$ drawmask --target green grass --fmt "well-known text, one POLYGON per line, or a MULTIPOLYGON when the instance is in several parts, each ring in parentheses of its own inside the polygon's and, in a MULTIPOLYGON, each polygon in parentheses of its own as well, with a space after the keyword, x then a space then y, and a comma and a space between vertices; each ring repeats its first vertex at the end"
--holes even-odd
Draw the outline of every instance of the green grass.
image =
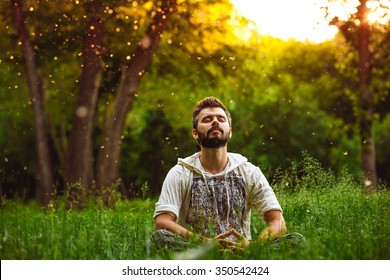
MULTIPOLYGON (((289 232, 298 232, 305 236, 307 243, 307 248, 281 248, 277 250, 272 245, 254 242, 243 252, 223 253, 213 249, 202 255, 202 259, 312 259, 317 260, 328 259, 332 260, 359 259, 367 260, 390 259, 390 192, 385 189, 367 193, 346 171, 337 176, 331 172, 323 170, 315 161, 308 161, 297 167, 287 171, 273 185, 283 209, 289 232)), ((49 210, 41 208, 34 203, 24 204, 13 201, 2 203, 1 215, 0 252, 2 260, 9 259, 87 259, 91 260, 102 259, 154 259, 160 257, 149 246, 148 239, 153 230, 152 219, 155 200, 135 200, 133 201, 121 201, 112 209, 102 209, 93 205, 82 211, 67 211, 60 205, 53 206, 49 210)), ((253 214, 252 233, 254 237, 264 226, 263 220, 253 214)), ((174 258, 174 253, 163 258, 174 258)))
POLYGON ((1 246, 0 251, 1 259, 90 259, 144 259, 150 257, 145 245, 152 229, 152 216, 153 206, 150 201, 133 201, 131 202, 120 202, 114 209, 104 210, 92 206, 82 211, 67 211, 63 208, 47 210, 39 208, 36 204, 23 205, 17 202, 7 202, 3 207, 1 221, 1 246))
MULTIPOLYGON (((307 246, 305 250, 296 250, 292 249, 285 252, 273 252, 265 258, 280 259, 330 259, 334 260, 347 259, 390 259, 390 194, 387 190, 372 194, 368 194, 359 187, 342 183, 332 188, 311 190, 303 189, 296 193, 291 194, 279 193, 279 198, 284 210, 289 232, 299 232, 306 238, 307 246)), ((260 222, 255 228, 261 228, 260 222)))

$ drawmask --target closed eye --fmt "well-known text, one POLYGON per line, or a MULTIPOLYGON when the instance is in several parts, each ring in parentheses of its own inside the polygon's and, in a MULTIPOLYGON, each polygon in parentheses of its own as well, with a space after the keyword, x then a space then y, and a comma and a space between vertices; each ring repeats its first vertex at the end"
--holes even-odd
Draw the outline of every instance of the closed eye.
POLYGON ((220 122, 226 122, 226 118, 223 116, 219 115, 217 116, 205 116, 202 120, 203 123, 207 123, 213 121, 214 118, 218 118, 216 119, 220 122))

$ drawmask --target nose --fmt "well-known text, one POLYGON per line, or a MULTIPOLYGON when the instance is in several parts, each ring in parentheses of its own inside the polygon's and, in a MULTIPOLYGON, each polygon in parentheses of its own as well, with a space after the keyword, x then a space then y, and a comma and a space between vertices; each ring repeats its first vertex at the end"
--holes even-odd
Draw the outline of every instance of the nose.
POLYGON ((220 123, 217 118, 214 118, 212 121, 211 126, 209 130, 209 132, 216 130, 221 131, 219 132, 223 133, 223 131, 221 127, 220 128, 220 123))
POLYGON ((219 123, 220 123, 217 118, 214 118, 212 121, 212 125, 213 127, 218 126, 219 128, 219 123))

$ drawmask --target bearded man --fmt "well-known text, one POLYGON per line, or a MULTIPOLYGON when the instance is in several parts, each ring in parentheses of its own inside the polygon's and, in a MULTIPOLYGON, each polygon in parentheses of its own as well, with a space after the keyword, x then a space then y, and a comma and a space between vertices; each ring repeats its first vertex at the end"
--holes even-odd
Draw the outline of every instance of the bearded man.
POLYGON ((192 134, 195 140, 199 143, 200 151, 184 159, 178 159, 178 163, 170 170, 164 181, 159 199, 155 206, 154 223, 157 230, 152 236, 152 241, 170 246, 169 242, 174 240, 185 244, 189 239, 214 240, 225 248, 241 248, 247 246, 252 239, 250 227, 252 209, 256 210, 266 222, 266 226, 256 238, 263 240, 274 240, 286 233, 286 226, 281 207, 272 188, 259 168, 251 163, 242 155, 228 152, 227 147, 228 142, 232 135, 232 122, 230 113, 220 100, 214 97, 207 97, 197 103, 193 111, 192 120, 193 127, 192 134))

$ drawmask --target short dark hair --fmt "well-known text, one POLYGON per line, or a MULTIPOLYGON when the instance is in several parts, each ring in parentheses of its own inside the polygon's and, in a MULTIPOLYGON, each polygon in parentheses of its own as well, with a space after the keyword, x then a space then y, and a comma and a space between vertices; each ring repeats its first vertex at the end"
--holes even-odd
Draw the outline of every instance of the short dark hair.
POLYGON ((229 112, 222 102, 217 98, 213 97, 206 97, 198 102, 194 108, 193 110, 192 117, 192 125, 194 129, 197 129, 198 119, 199 121, 199 115, 200 111, 206 108, 220 108, 226 113, 230 127, 232 125, 232 121, 231 116, 229 112))

